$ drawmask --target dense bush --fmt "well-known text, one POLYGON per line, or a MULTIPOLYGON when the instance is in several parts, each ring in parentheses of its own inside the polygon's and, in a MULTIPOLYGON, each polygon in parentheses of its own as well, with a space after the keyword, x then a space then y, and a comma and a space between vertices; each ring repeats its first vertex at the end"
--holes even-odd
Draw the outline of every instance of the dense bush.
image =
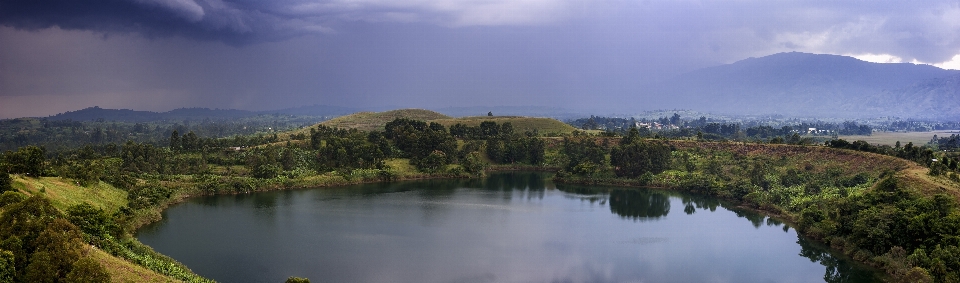
POLYGON ((12 278, 18 282, 78 282, 70 280, 77 279, 92 278, 97 280, 83 282, 109 282, 109 275, 104 276, 86 277, 90 270, 102 270, 98 262, 87 262, 82 260, 82 254, 85 247, 81 230, 71 223, 43 196, 33 196, 17 203, 4 206, 0 221, 6 224, 0 227, 0 274, 0 278, 12 278))
POLYGON ((12 185, 12 179, 8 173, 4 172, 0 172, 0 193, 6 192, 9 191, 13 191, 15 190, 12 185))
POLYGON ((618 147, 613 148, 610 154, 610 163, 618 177, 636 178, 646 173, 658 174, 668 169, 671 163, 671 151, 668 146, 658 143, 648 141, 644 141, 639 138, 639 133, 636 128, 631 128, 627 136, 623 139, 618 147))

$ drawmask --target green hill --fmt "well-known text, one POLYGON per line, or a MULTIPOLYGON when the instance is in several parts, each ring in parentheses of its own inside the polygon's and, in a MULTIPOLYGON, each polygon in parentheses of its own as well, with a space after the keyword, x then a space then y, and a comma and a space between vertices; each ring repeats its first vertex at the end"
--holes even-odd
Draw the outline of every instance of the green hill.
POLYGON ((536 130, 543 135, 554 135, 571 133, 577 129, 567 124, 552 118, 523 117, 519 116, 477 116, 475 117, 466 117, 434 120, 431 122, 436 122, 448 127, 452 126, 458 123, 468 126, 479 126, 482 122, 491 121, 501 124, 509 122, 513 125, 514 129, 518 132, 532 131, 536 130))
POLYGON ((434 111, 419 109, 401 109, 382 112, 361 112, 339 117, 319 123, 322 125, 332 127, 353 129, 353 128, 366 131, 377 130, 383 130, 384 125, 397 118, 403 118, 426 121, 441 119, 449 119, 450 117, 434 111))
MULTIPOLYGON (((321 125, 340 128, 357 129, 365 131, 382 130, 387 123, 397 118, 404 118, 439 123, 447 127, 460 123, 469 126, 478 126, 485 121, 491 121, 501 124, 508 122, 512 124, 517 132, 536 131, 544 135, 556 135, 570 133, 578 129, 555 119, 517 116, 484 116, 453 118, 433 111, 420 109, 401 109, 383 112, 361 112, 339 117, 319 123, 321 125)), ((291 133, 289 134, 307 133, 308 127, 291 133)))

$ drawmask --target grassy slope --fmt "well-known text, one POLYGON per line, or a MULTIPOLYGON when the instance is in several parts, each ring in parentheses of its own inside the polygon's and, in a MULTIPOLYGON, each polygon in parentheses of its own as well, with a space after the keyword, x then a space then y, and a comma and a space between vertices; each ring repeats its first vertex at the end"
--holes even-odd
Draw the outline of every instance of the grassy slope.
POLYGON ((555 135, 571 133, 577 129, 567 124, 557 120, 549 118, 523 117, 512 116, 478 116, 474 117, 468 117, 444 119, 438 119, 433 121, 441 124, 449 128, 449 127, 459 123, 469 126, 479 126, 482 122, 491 121, 501 124, 508 122, 512 124, 516 132, 532 131, 537 130, 540 134, 555 135))
MULTIPOLYGON (((20 176, 14 175, 13 181, 14 187, 29 195, 42 194, 49 198, 55 207, 64 212, 70 206, 82 203, 87 203, 105 210, 109 213, 113 213, 126 204, 127 193, 108 184, 101 182, 96 185, 88 187, 79 186, 71 180, 57 177, 27 178, 20 176)), ((91 247, 89 251, 107 270, 111 275, 112 282, 178 282, 170 278, 120 258, 111 255, 96 248, 91 247)))
POLYGON ((354 128, 365 131, 378 130, 382 130, 385 124, 397 118, 404 118, 427 121, 439 119, 447 119, 451 117, 432 111, 420 109, 402 109, 383 112, 361 112, 328 120, 320 123, 329 127, 346 128, 354 128))
MULTIPOLYGON (((674 162, 679 162, 679 152, 688 153, 691 161, 698 168, 703 169, 711 159, 722 161, 724 175, 747 179, 749 174, 736 164, 742 161, 754 162, 761 159, 771 163, 776 173, 782 175, 786 169, 793 169, 810 174, 821 176, 827 171, 840 172, 836 178, 848 178, 862 173, 874 180, 885 170, 893 171, 901 183, 911 190, 929 197, 939 193, 947 193, 960 201, 960 184, 941 176, 928 176, 929 169, 907 160, 879 154, 841 149, 835 149, 818 146, 802 146, 729 142, 705 142, 674 140, 666 142, 679 150, 674 155, 674 162)), ((684 171, 673 169, 657 175, 647 186, 682 189, 683 181, 698 176, 684 171)), ((613 179, 602 182, 621 185, 640 186, 639 180, 613 179)), ((573 177, 572 182, 590 182, 573 177)))
POLYGON ((876 144, 894 146, 897 141, 904 145, 911 141, 914 145, 923 145, 930 141, 934 135, 942 137, 957 133, 957 131, 932 131, 930 132, 875 132, 868 136, 853 135, 847 136, 839 136, 838 138, 844 139, 849 141, 862 140, 872 144, 876 144))
POLYGON ((109 213, 113 213, 117 211, 119 207, 126 205, 126 201, 127 193, 108 184, 103 182, 97 184, 89 187, 84 187, 77 185, 73 180, 57 177, 27 178, 20 176, 15 176, 14 181, 15 187, 30 195, 42 194, 49 198, 56 207, 63 211, 71 206, 83 203, 88 203, 96 207, 103 209, 109 213))
POLYGON ((820 171, 831 168, 841 169, 844 176, 866 173, 874 177, 884 170, 890 170, 896 172, 896 176, 911 189, 927 196, 931 196, 938 193, 946 193, 953 196, 960 202, 960 184, 941 176, 929 176, 929 169, 921 166, 914 162, 895 157, 872 153, 841 149, 837 149, 815 146, 803 146, 763 144, 698 142, 690 141, 670 141, 670 143, 679 149, 690 149, 696 147, 710 151, 733 153, 748 158, 763 156, 774 160, 783 158, 788 164, 801 165, 813 165, 814 170, 820 171))
MULTIPOLYGON (((484 116, 453 118, 433 111, 418 109, 403 109, 383 112, 361 112, 332 119, 318 124, 331 127, 357 129, 366 131, 377 130, 382 130, 385 124, 397 118, 404 118, 439 123, 447 127, 460 123, 469 126, 478 126, 485 121, 493 121, 501 124, 509 121, 518 132, 531 131, 536 130, 545 135, 555 135, 571 133, 577 129, 563 122, 549 118, 545 118, 510 116, 484 116)), ((312 126, 279 135, 283 144, 292 135, 309 133, 309 129, 316 126, 312 126)))
POLYGON ((111 276, 112 282, 180 282, 171 278, 164 276, 153 271, 114 256, 92 246, 89 251, 101 264, 108 272, 111 276))

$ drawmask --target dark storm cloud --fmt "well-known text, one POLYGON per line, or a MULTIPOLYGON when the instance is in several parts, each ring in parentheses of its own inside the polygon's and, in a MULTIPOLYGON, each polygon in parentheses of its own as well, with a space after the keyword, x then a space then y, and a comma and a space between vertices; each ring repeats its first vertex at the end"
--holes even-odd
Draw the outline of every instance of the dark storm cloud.
POLYGON ((0 3, 0 24, 21 29, 37 30, 56 26, 62 29, 136 33, 151 37, 176 35, 194 39, 217 40, 235 44, 265 41, 278 41, 306 34, 333 32, 343 23, 357 21, 381 23, 423 23, 452 28, 475 26, 552 26, 567 23, 572 27, 598 25, 633 34, 618 34, 618 40, 641 40, 694 45, 716 60, 729 61, 725 56, 792 50, 826 53, 866 53, 895 55, 908 61, 943 62, 960 51, 960 0, 933 1, 664 1, 496 0, 464 1, 434 0, 114 0, 88 1, 66 0, 5 0, 0 3))
POLYGON ((343 21, 398 22, 425 22, 447 26, 514 24, 534 24, 552 21, 560 2, 542 1, 482 1, 478 2, 416 1, 362 1, 340 0, 327 1, 271 0, 112 0, 90 1, 66 0, 5 0, 0 3, 0 25, 29 30, 37 30, 55 27, 68 30, 88 30, 102 32, 138 33, 150 37, 182 36, 195 39, 223 41, 229 43, 248 43, 262 41, 276 41, 306 34, 332 32, 327 23, 343 21))
POLYGON ((272 109, 308 104, 432 107, 490 105, 536 105, 608 109, 616 97, 643 95, 645 84, 700 68, 787 51, 849 55, 871 54, 897 57, 906 62, 941 63, 960 53, 960 5, 958 1, 681 1, 567 0, 167 0, 0 0, 0 115, 50 114, 90 106, 160 110, 192 106, 255 109, 272 109), (55 111, 47 105, 53 101, 61 104, 55 111))
POLYGON ((270 2, 205 0, 111 0, 89 1, 63 0, 5 0, 0 3, 0 24, 20 29, 37 30, 53 27, 69 30, 89 30, 103 32, 137 33, 150 37, 182 36, 195 39, 218 40, 230 43, 244 43, 267 40, 278 40, 308 33, 322 32, 325 28, 316 23, 298 18, 289 17, 273 12, 270 7, 262 4, 270 2))

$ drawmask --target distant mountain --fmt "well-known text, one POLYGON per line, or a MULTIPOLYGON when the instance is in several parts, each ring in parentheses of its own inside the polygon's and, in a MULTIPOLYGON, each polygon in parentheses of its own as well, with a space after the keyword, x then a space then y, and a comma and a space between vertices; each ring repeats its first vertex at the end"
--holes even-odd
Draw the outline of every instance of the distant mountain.
POLYGON ((338 116, 347 115, 368 109, 362 109, 356 108, 324 105, 312 105, 310 106, 305 106, 269 111, 263 111, 257 113, 270 114, 279 114, 305 116, 338 116))
POLYGON ((357 109, 334 106, 317 105, 267 111, 253 111, 229 109, 189 108, 182 108, 164 112, 141 111, 125 109, 106 109, 96 106, 74 111, 67 112, 47 117, 51 120, 63 120, 88 121, 102 119, 106 121, 141 122, 169 120, 173 121, 186 120, 221 119, 233 119, 263 115, 286 115, 331 117, 344 115, 357 112, 357 109))
POLYGON ((865 103, 868 108, 887 113, 892 116, 922 118, 943 118, 960 119, 960 74, 946 77, 926 80, 906 87, 884 91, 879 95, 873 97, 865 103), (897 107, 889 107, 892 101, 897 107))
POLYGON ((231 110, 200 108, 182 108, 164 112, 141 111, 125 109, 106 109, 95 106, 75 111, 71 111, 47 117, 47 119, 54 120, 68 120, 83 121, 96 120, 134 122, 141 122, 165 120, 191 120, 211 118, 212 119, 225 119, 247 117, 257 115, 254 112, 241 110, 231 110))
POLYGON ((823 55, 792 52, 742 60, 731 64, 697 70, 647 87, 643 94, 623 99, 635 101, 624 103, 645 108, 676 108, 695 109, 699 111, 732 114, 781 114, 790 116, 853 117, 898 116, 903 117, 960 117, 960 93, 956 84, 960 71, 946 70, 931 66, 906 63, 892 64, 870 63, 850 57, 834 55, 823 55))

